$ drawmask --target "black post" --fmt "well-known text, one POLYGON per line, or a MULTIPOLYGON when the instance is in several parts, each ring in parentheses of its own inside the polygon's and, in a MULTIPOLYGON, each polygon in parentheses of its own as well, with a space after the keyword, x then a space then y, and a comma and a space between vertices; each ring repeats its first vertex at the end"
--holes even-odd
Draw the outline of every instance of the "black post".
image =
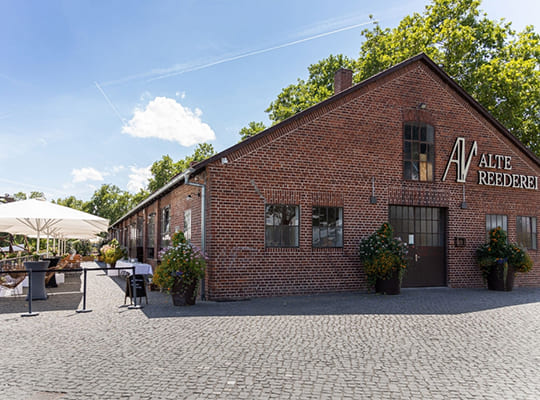
POLYGON ((39 313, 33 313, 32 310, 32 299, 33 295, 32 290, 32 269, 28 269, 28 279, 29 285, 28 289, 29 295, 28 293, 29 298, 28 302, 29 308, 28 313, 24 314, 21 314, 22 317, 26 317, 35 316, 39 315, 39 313))
POLYGON ((87 280, 87 272, 86 267, 83 271, 83 308, 80 310, 76 310, 77 313, 83 313, 90 312, 93 310, 87 310, 86 307, 86 300, 87 280))

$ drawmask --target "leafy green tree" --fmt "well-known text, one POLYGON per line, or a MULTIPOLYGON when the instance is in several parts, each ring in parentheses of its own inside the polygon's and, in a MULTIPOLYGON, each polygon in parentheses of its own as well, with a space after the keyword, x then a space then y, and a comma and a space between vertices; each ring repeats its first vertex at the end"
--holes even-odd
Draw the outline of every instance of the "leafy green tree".
POLYGON ((15 193, 13 197, 14 197, 16 201, 25 200, 27 199, 27 197, 26 193, 22 192, 19 192, 15 193))
POLYGON ((109 219, 111 224, 118 220, 134 206, 131 194, 127 191, 123 191, 115 185, 107 184, 103 184, 99 189, 95 191, 90 201, 85 204, 84 211, 85 211, 98 216, 109 219))
POLYGON ((243 127, 239 132, 240 137, 241 135, 241 140, 239 141, 242 141, 252 136, 253 136, 267 128, 263 122, 259 122, 251 121, 248 125, 247 127, 243 127))
POLYGON ((30 194, 29 198, 32 199, 38 199, 45 198, 44 193, 42 192, 36 191, 32 191, 30 194))
POLYGON ((142 188, 139 192, 133 195, 132 196, 132 202, 133 206, 135 206, 140 203, 148 197, 150 193, 147 191, 143 189, 142 188))
POLYGON ((151 169, 152 176, 149 180, 148 185, 148 189, 150 192, 154 192, 163 186, 174 176, 181 172, 178 165, 173 160, 169 155, 164 155, 161 160, 156 161, 152 164, 151 169))
POLYGON ((523 32, 517 33, 511 27, 511 23, 491 20, 480 8, 480 0, 432 0, 422 14, 416 13, 406 17, 394 28, 382 28, 377 24, 361 33, 365 40, 361 46, 358 60, 349 60, 340 55, 327 58, 309 67, 310 76, 307 81, 298 80, 297 84, 285 87, 266 111, 273 122, 279 122, 323 100, 332 94, 332 84, 335 71, 341 66, 353 69, 355 82, 359 82, 419 53, 424 52, 529 148, 540 156, 540 35, 535 32, 533 27, 527 27, 523 32))
POLYGON ((307 81, 298 79, 296 84, 292 84, 283 89, 274 102, 265 110, 269 115, 270 120, 277 123, 303 110, 324 100, 333 94, 333 85, 335 72, 340 68, 355 69, 356 62, 341 54, 336 55, 332 55, 308 67, 309 75, 307 81))
POLYGON ((174 162, 170 156, 168 155, 163 156, 161 160, 154 162, 151 167, 152 177, 149 179, 148 188, 149 192, 154 192, 165 185, 168 182, 175 176, 181 173, 189 167, 192 162, 199 162, 215 154, 215 151, 212 145, 207 143, 203 143, 198 145, 193 154, 184 158, 185 159, 174 162))
POLYGON ((357 79, 362 80, 423 51, 438 64, 470 94, 519 139, 540 156, 540 36, 529 26, 520 34, 513 30, 510 23, 490 20, 480 9, 480 0, 433 0, 422 15, 416 13, 403 19, 396 28, 383 30, 377 24, 373 29, 364 31, 365 42, 361 46, 360 57, 357 64, 357 79))
POLYGON ((51 201, 56 204, 72 208, 77 210, 84 211, 85 207, 85 202, 76 198, 72 195, 63 199, 59 198, 55 201, 51 201))

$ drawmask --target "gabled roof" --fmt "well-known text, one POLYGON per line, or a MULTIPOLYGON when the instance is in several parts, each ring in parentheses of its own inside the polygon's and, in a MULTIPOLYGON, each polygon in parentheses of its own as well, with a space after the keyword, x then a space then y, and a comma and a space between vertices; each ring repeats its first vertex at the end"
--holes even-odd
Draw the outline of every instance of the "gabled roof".
POLYGON ((378 80, 408 66, 417 62, 422 62, 428 66, 432 71, 454 90, 478 112, 497 128, 500 132, 510 140, 535 162, 540 167, 540 159, 529 149, 525 146, 499 122, 479 103, 470 95, 424 53, 421 53, 373 76, 339 93, 329 97, 329 98, 292 116, 285 120, 252 136, 233 146, 193 166, 194 170, 197 171, 218 160, 274 132, 282 127, 316 112, 319 109, 369 85, 378 80))
POLYGON ((155 192, 115 223, 119 222, 170 191, 184 182, 186 177, 203 171, 208 165, 220 160, 225 157, 252 144, 273 133, 303 119, 307 119, 311 116, 317 116, 318 111, 363 88, 417 62, 422 62, 436 75, 497 129, 502 134, 515 145, 537 165, 540 166, 540 159, 529 149, 525 146, 497 120, 477 101, 470 95, 433 61, 425 53, 421 53, 375 75, 337 94, 331 96, 327 99, 300 112, 275 125, 264 130, 192 166, 187 170, 171 179, 166 185, 155 192))

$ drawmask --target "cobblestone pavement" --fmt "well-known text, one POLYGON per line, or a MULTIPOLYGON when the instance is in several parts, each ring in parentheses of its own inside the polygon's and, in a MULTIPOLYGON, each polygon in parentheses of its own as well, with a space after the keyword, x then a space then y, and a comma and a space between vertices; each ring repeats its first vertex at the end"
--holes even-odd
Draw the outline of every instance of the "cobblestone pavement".
POLYGON ((39 316, 22 318, 28 307, 24 297, 0 298, 1 371, 0 399, 353 399, 538 399, 540 392, 540 289, 515 288, 513 292, 495 292, 477 289, 406 289, 398 296, 352 293, 259 299, 237 302, 200 302, 192 307, 173 307, 170 298, 159 292, 149 292, 149 304, 140 309, 124 308, 124 280, 89 271, 87 307, 93 312, 75 313, 81 307, 80 276, 71 276, 44 301, 33 301, 33 309, 39 316))

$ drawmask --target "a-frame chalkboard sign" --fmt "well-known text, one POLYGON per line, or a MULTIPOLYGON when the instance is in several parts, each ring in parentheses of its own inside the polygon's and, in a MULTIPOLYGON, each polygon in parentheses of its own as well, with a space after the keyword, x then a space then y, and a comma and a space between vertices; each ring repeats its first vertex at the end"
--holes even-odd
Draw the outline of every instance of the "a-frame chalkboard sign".
POLYGON ((125 297, 124 304, 126 303, 126 299, 129 298, 132 304, 133 300, 132 301, 133 296, 132 294, 133 288, 133 277, 135 277, 135 293, 139 300, 139 304, 141 304, 141 298, 144 297, 146 298, 146 304, 148 304, 148 300, 146 290, 146 281, 144 275, 135 274, 137 275, 130 275, 126 281, 125 297))

